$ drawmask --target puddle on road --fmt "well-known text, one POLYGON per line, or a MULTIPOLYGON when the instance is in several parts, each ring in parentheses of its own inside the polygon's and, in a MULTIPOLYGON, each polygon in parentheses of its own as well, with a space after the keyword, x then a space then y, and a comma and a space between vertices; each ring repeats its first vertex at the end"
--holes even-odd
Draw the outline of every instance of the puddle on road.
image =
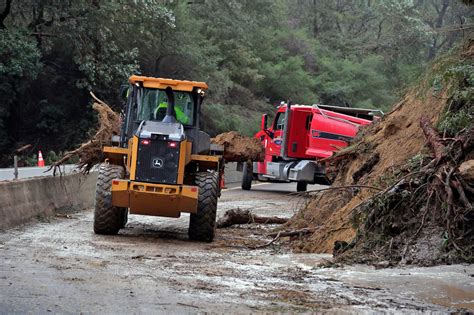
POLYGON ((332 255, 326 254, 306 254, 302 253, 300 254, 294 254, 272 255, 265 255, 261 260, 267 260, 274 264, 279 264, 283 266, 294 265, 299 267, 304 270, 307 270, 317 268, 321 264, 332 261, 332 255))
POLYGON ((347 266, 342 268, 319 268, 318 265, 331 260, 331 255, 309 254, 286 254, 288 255, 268 256, 263 260, 269 260, 273 263, 284 265, 295 265, 305 270, 312 270, 316 274, 324 278, 335 279, 352 286, 386 289, 394 293, 408 296, 441 306, 474 310, 474 266, 455 265, 451 266, 417 267, 378 269, 364 265, 347 266))

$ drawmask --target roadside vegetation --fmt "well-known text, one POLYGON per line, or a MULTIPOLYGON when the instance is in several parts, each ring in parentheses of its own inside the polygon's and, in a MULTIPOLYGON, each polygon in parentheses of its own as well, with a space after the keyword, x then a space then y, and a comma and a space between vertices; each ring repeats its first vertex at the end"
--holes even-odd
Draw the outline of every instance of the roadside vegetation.
POLYGON ((24 153, 30 157, 38 151, 59 153, 76 147, 90 136, 97 123, 89 94, 89 90, 119 111, 124 103, 119 94, 120 85, 126 82, 129 75, 138 74, 209 82, 210 88, 206 102, 204 127, 212 135, 233 129, 249 136, 258 128, 260 114, 271 111, 280 101, 289 99, 298 103, 323 103, 331 105, 369 107, 388 109, 434 58, 449 51, 467 36, 472 16, 472 8, 457 0, 318 1, 279 0, 275 1, 166 1, 98 1, 0 0, 0 166, 10 166, 12 152, 22 145, 31 144, 31 148, 24 153))

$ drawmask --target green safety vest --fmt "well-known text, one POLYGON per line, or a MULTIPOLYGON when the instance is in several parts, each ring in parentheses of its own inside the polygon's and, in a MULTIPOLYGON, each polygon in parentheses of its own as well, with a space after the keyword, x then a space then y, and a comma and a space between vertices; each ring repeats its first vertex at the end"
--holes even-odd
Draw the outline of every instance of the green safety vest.
MULTIPOLYGON (((175 105, 174 110, 175 108, 176 118, 179 122, 183 124, 187 124, 189 121, 189 120, 188 116, 184 113, 180 107, 175 105)), ((159 104, 159 105, 155 110, 155 115, 160 108, 167 108, 168 104, 165 102, 163 102, 159 104)))

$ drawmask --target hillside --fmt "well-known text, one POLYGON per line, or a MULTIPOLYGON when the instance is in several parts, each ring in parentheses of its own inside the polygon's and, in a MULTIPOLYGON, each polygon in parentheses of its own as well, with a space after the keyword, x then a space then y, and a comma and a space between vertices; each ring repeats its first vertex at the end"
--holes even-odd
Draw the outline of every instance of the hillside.
MULTIPOLYGON (((427 75, 424 81, 409 91, 403 99, 382 119, 361 130, 356 141, 349 147, 330 160, 338 170, 333 186, 362 185, 374 188, 352 188, 333 190, 318 194, 291 220, 290 225, 297 228, 309 227, 317 229, 310 237, 293 241, 293 246, 296 251, 334 253, 339 259, 360 262, 387 260, 394 262, 428 264, 461 260, 472 260, 473 241, 472 222, 472 186, 467 184, 465 191, 469 204, 462 204, 462 197, 455 188, 449 190, 453 195, 449 201, 443 189, 438 187, 437 177, 444 176, 444 169, 449 170, 451 178, 460 177, 458 168, 462 161, 472 159, 473 107, 473 43, 469 42, 463 50, 437 63, 427 75), (433 153, 427 146, 427 140, 420 125, 421 118, 425 116, 431 124, 437 126, 441 135, 444 154, 442 161, 434 162, 433 153), (458 147, 458 141, 464 141, 462 149, 458 147)), ((451 179, 443 177, 442 182, 451 179)))

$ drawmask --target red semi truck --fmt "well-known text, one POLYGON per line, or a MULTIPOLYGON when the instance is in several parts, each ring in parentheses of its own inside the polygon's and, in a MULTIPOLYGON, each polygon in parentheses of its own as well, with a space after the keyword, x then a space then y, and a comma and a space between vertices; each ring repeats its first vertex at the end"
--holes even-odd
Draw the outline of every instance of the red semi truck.
POLYGON ((331 156, 335 151, 347 146, 349 142, 356 134, 359 126, 369 124, 375 117, 375 113, 382 113, 378 110, 340 107, 325 105, 300 105, 282 104, 278 110, 272 125, 267 128, 267 114, 262 115, 261 130, 254 136, 260 139, 265 148, 265 158, 263 162, 243 163, 242 168, 243 174, 242 189, 250 191, 253 180, 281 182, 297 182, 297 191, 306 191, 308 184, 320 184, 329 185, 330 181, 326 175, 325 166, 318 161, 331 156))

